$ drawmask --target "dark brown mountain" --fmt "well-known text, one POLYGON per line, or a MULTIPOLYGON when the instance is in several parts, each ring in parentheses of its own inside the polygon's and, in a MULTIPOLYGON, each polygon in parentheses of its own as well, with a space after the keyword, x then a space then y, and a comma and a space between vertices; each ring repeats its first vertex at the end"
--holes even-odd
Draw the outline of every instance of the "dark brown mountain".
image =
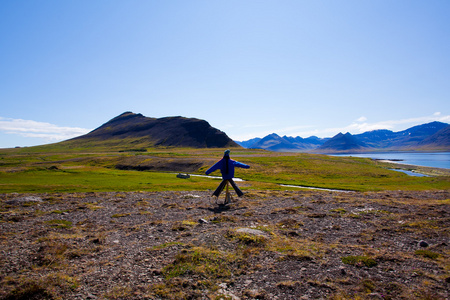
POLYGON ((229 138, 225 133, 213 127, 206 121, 194 118, 187 118, 178 116, 174 117, 152 118, 130 112, 125 112, 85 135, 72 139, 66 142, 90 145, 100 143, 106 145, 132 145, 153 146, 169 146, 180 147, 209 148, 240 147, 236 143, 229 138))

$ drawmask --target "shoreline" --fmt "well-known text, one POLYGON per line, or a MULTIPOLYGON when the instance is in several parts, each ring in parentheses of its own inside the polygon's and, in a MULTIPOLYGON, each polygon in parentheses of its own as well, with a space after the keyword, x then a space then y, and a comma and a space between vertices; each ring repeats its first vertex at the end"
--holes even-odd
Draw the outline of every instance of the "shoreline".
POLYGON ((339 154, 331 155, 329 156, 345 157, 368 158, 377 161, 386 162, 425 167, 444 169, 450 170, 450 152, 400 152, 396 151, 396 152, 356 153, 339 154))
POLYGON ((412 171, 416 173, 433 176, 450 176, 450 169, 444 168, 430 167, 414 165, 406 164, 401 162, 401 160, 397 160, 377 159, 373 159, 373 160, 381 163, 390 165, 392 169, 397 169, 409 171, 412 171))

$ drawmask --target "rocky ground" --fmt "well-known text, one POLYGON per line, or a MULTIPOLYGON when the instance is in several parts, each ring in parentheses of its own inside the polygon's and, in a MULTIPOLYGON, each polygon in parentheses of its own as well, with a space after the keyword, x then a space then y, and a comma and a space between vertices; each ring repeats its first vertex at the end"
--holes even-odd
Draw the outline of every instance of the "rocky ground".
POLYGON ((228 206, 220 207, 210 195, 211 191, 189 192, 78 193, 70 194, 0 194, 0 299, 450 299, 450 191, 411 192, 403 191, 368 193, 316 191, 251 191, 228 206))

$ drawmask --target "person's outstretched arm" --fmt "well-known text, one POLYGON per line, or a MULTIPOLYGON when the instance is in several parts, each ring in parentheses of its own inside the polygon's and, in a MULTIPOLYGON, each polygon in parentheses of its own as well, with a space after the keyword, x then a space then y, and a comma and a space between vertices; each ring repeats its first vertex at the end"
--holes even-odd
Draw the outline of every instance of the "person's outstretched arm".
POLYGON ((208 175, 218 169, 220 169, 222 162, 222 160, 220 160, 217 162, 206 171, 205 174, 208 175))
POLYGON ((234 166, 247 169, 251 167, 250 166, 246 164, 236 161, 233 161, 234 166))

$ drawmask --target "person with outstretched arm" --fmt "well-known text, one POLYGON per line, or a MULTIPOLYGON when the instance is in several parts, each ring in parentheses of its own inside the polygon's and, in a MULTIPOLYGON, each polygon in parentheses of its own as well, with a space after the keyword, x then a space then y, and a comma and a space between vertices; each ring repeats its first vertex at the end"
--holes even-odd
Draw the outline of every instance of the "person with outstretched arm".
POLYGON ((216 163, 206 171, 207 175, 213 172, 219 168, 222 175, 222 181, 218 187, 213 194, 214 196, 218 197, 228 182, 230 183, 236 192, 239 197, 243 196, 243 192, 242 192, 233 181, 235 167, 246 168, 247 170, 250 166, 240 162, 230 159, 230 150, 225 150, 223 158, 216 163))

